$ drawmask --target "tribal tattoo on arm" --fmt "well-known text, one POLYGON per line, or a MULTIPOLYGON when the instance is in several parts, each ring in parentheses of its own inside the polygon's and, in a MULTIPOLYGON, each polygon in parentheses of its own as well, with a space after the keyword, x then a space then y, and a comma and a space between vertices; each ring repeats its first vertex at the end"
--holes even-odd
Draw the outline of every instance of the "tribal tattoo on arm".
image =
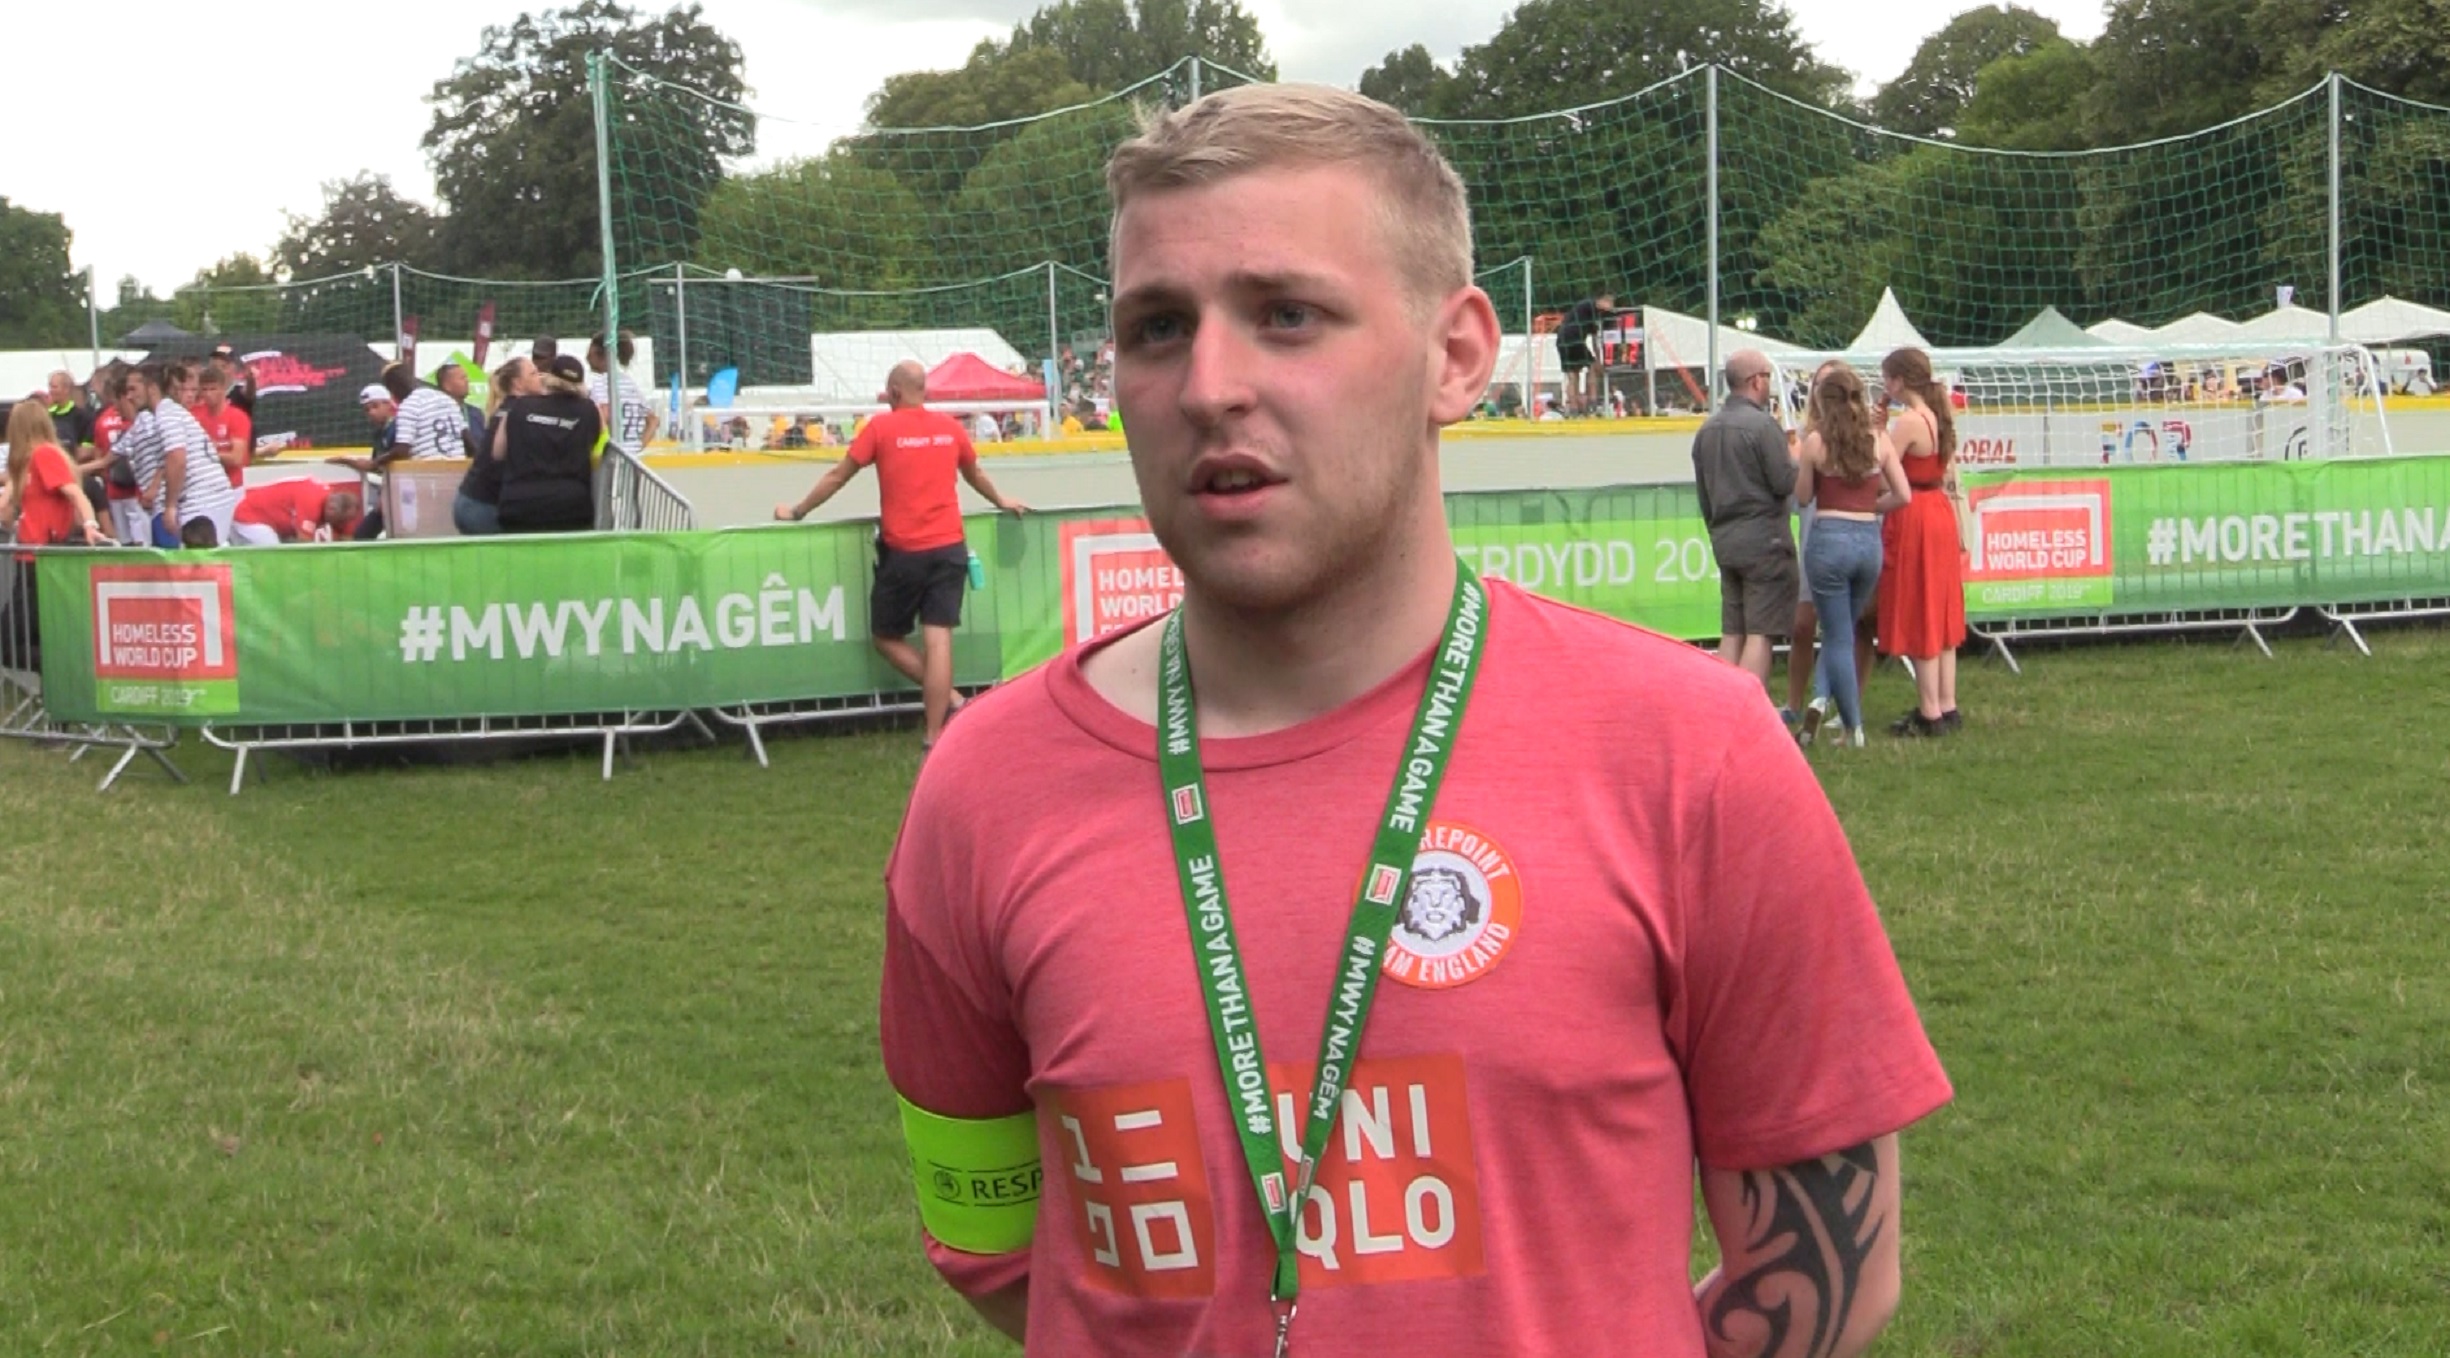
POLYGON ((1883 1313, 1893 1292, 1888 1277, 1870 1278, 1884 1249, 1893 1261, 1893 1227, 1884 1204, 1894 1202, 1894 1193, 1882 1193, 1879 1142, 1868 1142, 1833 1154, 1779 1168, 1740 1172, 1741 1239, 1729 1239, 1731 1222, 1719 1222, 1728 1260, 1723 1273, 1702 1295, 1711 1354, 1753 1358, 1834 1358, 1854 1350, 1843 1346, 1868 1282, 1877 1281, 1883 1313))

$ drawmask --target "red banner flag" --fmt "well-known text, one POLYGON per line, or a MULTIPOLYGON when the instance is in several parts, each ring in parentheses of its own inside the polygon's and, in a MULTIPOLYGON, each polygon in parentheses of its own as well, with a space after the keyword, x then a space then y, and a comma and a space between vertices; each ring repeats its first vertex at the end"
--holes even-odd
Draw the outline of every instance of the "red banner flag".
POLYGON ((419 326, 419 318, 413 314, 402 318, 397 345, 397 361, 407 365, 407 370, 413 375, 416 371, 416 349, 419 326))
POLYGON ((481 373, 485 365, 494 331, 496 313, 495 302, 488 300, 479 309, 471 362, 481 373))

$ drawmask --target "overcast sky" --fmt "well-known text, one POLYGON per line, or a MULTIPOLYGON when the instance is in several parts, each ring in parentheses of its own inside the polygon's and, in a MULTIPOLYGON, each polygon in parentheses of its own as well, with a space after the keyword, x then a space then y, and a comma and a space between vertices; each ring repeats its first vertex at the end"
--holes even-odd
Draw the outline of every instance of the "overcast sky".
MULTIPOLYGON (((131 273, 164 295, 211 262, 238 251, 267 252, 289 213, 310 214, 321 206, 320 183, 375 169, 411 195, 431 202, 432 176, 417 145, 432 113, 424 98, 455 61, 476 51, 483 29, 554 0, 422 0, 406 8, 339 0, 279 12, 133 0, 107 7, 107 27, 80 5, 30 1, 13 9, 4 48, 20 56, 9 77, 10 143, 0 158, 0 194, 17 205, 66 215, 76 265, 95 267, 107 305, 118 277, 131 273), (59 54, 94 49, 105 44, 85 66, 59 54), (107 172, 88 157, 107 146, 107 172), (123 135, 116 142, 90 135, 99 128, 123 135)), ((810 153, 858 125, 864 100, 888 73, 959 65, 978 39, 1003 33, 1041 0, 703 0, 707 19, 743 45, 753 101, 764 115, 761 155, 810 153)), ((1285 77, 1349 86, 1390 50, 1422 41, 1442 62, 1491 35, 1518 0, 1248 0, 1285 77)), ((1805 38, 1869 89, 1899 73, 1921 40, 1974 0, 1788 0, 1805 38)), ((2103 0, 2021 0, 2079 39, 2098 36, 2103 0)))

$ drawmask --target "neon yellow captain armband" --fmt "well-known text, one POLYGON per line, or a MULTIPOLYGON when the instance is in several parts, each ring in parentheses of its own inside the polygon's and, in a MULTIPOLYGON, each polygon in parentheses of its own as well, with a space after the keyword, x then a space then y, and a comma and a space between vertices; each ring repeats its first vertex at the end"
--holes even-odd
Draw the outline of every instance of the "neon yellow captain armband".
POLYGON ((1000 1254, 1026 1249, 1031 1243, 1042 1187, 1042 1165, 1034 1114, 1025 1112, 994 1119, 956 1119, 932 1113, 897 1095, 923 1226, 937 1242, 969 1254, 1000 1254))

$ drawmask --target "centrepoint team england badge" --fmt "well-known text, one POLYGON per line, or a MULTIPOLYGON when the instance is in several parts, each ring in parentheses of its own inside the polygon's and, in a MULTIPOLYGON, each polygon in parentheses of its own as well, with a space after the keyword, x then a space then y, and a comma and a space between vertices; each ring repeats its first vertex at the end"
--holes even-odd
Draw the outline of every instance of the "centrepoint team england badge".
POLYGON ((1483 975, 1505 956, 1520 929, 1521 883, 1510 857, 1492 839, 1466 826, 1440 820, 1431 824, 1413 866, 1409 889, 1390 936, 1384 969, 1386 977, 1415 987, 1440 989, 1463 985, 1483 975))

